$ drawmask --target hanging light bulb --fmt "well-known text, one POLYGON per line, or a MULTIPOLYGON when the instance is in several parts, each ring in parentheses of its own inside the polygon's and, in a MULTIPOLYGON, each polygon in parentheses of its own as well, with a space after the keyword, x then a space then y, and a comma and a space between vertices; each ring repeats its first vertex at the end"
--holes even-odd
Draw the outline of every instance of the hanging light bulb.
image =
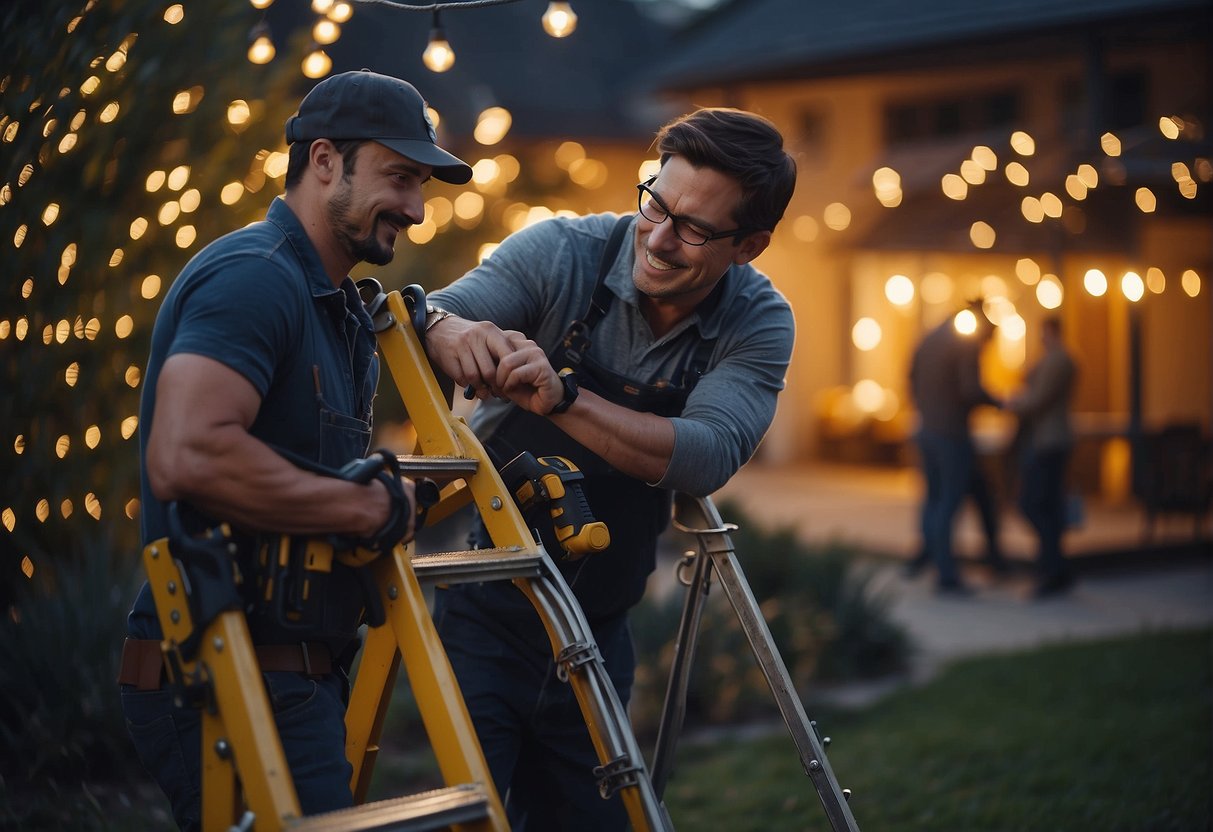
POLYGON ((255 64, 262 65, 272 60, 276 54, 276 50, 270 35, 269 25, 262 21, 253 28, 250 33, 250 45, 247 55, 249 61, 255 64))
POLYGON ((332 43, 339 39, 341 33, 340 26, 329 18, 321 18, 315 24, 312 31, 313 40, 320 45, 327 45, 332 43))
POLYGON ((558 0, 551 0, 542 18, 543 27, 548 34, 555 38, 563 38, 575 32, 578 18, 568 2, 562 2, 558 0))
POLYGON ((332 62, 329 56, 316 45, 315 48, 306 56, 301 65, 302 71, 306 77, 316 79, 325 76, 330 70, 332 66, 332 62))
POLYGON ((433 25, 429 37, 428 43, 422 57, 423 61, 427 68, 436 73, 446 72, 452 66, 455 60, 455 54, 447 41, 440 22, 439 13, 435 10, 433 18, 433 25))

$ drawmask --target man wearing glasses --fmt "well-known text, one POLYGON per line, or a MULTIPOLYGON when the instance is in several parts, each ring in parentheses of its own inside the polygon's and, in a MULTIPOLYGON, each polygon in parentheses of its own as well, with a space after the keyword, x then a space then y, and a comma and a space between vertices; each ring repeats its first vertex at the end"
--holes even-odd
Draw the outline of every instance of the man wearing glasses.
MULTIPOLYGON (((584 489, 592 511, 610 527, 611 546, 577 560, 565 559, 548 521, 534 523, 582 606, 620 699, 627 705, 635 666, 626 612, 643 596, 647 575, 654 569, 657 537, 668 523, 672 490, 703 496, 718 490, 751 456, 772 420, 794 339, 791 308, 767 278, 748 264, 765 250, 792 194, 797 170, 776 127, 757 115, 729 109, 703 109, 669 123, 657 135, 661 172, 639 186, 638 214, 555 218, 509 236, 487 260, 447 288, 430 295, 426 342, 432 361, 458 384, 471 386, 482 401, 471 423, 499 467, 522 451, 570 458, 585 474, 584 489)), ((546 634, 525 596, 507 581, 457 586, 437 591, 435 618, 514 829, 623 829, 628 821, 618 796, 603 802, 592 769, 599 764, 570 686, 558 680, 546 634)), ((473 531, 473 543, 489 545, 482 526, 473 531)))

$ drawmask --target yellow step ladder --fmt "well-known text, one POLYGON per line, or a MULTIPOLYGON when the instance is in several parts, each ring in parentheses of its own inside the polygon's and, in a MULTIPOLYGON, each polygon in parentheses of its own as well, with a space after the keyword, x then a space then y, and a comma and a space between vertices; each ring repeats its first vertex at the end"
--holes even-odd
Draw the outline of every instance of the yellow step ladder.
POLYGON ((416 453, 399 457, 405 474, 442 483, 438 502, 429 509, 427 525, 434 525, 472 502, 480 512, 494 546, 487 549, 417 555, 403 545, 369 564, 386 619, 383 625, 368 628, 346 715, 347 755, 354 769, 351 786, 356 802, 365 801, 386 711, 402 660, 446 788, 303 818, 265 693, 243 612, 233 608, 206 615, 197 633, 191 609, 197 606, 184 565, 163 539, 145 547, 144 560, 164 634, 162 647, 175 684, 198 695, 202 712, 203 832, 237 830, 420 830, 448 827, 505 831, 508 824, 456 680, 429 615, 419 579, 448 584, 471 581, 512 580, 531 601, 542 619, 563 677, 572 685, 602 765, 597 771, 603 796, 619 792, 635 830, 672 830, 672 824, 654 790, 624 710, 606 672, 586 620, 564 578, 531 533, 512 496, 468 425, 452 414, 418 338, 424 316, 423 296, 416 289, 410 309, 399 292, 384 295, 375 281, 362 281, 359 288, 375 322, 381 355, 392 374, 417 433, 416 453))

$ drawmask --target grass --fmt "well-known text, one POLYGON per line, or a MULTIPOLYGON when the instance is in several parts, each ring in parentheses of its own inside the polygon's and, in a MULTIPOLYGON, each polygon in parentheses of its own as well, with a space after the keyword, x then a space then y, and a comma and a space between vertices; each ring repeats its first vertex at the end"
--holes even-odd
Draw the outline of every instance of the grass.
MULTIPOLYGON (((1100 642, 1065 645, 956 663, 924 687, 902 690, 863 710, 827 712, 811 706, 810 713, 833 740, 828 757, 841 785, 854 791, 851 808, 863 832, 984 832, 1071 832, 1196 832, 1213 828, 1211 752, 1213 741, 1213 629, 1190 632, 1159 632, 1100 642)), ((676 828, 683 830, 801 830, 824 832, 830 828, 787 734, 780 730, 758 740, 684 743, 665 798, 676 828)), ((169 830, 162 800, 145 780, 42 786, 40 794, 23 793, 21 803, 56 805, 59 811, 16 822, 16 816, 0 810, 0 829, 169 830)), ((375 772, 375 799, 433 786, 433 764, 421 754, 386 749, 375 772)), ((17 794, 0 781, 0 809, 17 794)), ((425 740, 408 732, 401 747, 421 747, 425 740)))
MULTIPOLYGON (((814 715, 833 739, 828 758, 841 784, 854 792, 850 806, 861 830, 976 832, 983 830, 1126 830, 1208 830, 1213 822, 1210 761, 1212 737, 1211 631, 1151 634, 1107 642, 1052 647, 1021 654, 975 659, 954 665, 927 686, 903 691, 862 712, 814 715)), ((759 740, 684 749, 665 798, 676 827, 685 829, 826 830, 830 828, 788 736, 782 733, 759 740)))

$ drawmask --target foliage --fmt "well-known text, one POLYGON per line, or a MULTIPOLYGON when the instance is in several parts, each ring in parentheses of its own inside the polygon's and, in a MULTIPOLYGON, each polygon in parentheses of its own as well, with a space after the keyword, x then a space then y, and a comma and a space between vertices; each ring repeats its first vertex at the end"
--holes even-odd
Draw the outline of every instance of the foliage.
MULTIPOLYGON (((1213 632, 1144 634, 1106 642, 1057 646, 1025 653, 974 659, 958 663, 924 688, 903 690, 865 712, 814 715, 833 737, 828 759, 841 785, 854 791, 850 805, 860 828, 917 832, 961 830, 1190 830, 1211 828, 1213 805, 1209 800, 1211 713, 1209 707, 1213 691, 1210 645, 1213 632)), ((781 734, 758 740, 684 749, 665 799, 678 828, 748 830, 829 830, 829 825, 788 737, 781 734)))
MULTIPOLYGON (((810 547, 797 539, 793 529, 766 530, 744 516, 739 506, 725 502, 719 508, 721 515, 742 527, 731 535, 739 562, 797 690, 803 690, 813 681, 870 678, 903 670, 909 649, 907 637, 888 615, 890 599, 871 590, 872 571, 856 562, 855 552, 842 546, 810 547)), ((718 723, 735 721, 770 712, 773 705, 769 689, 738 621, 722 592, 716 587, 705 604, 688 695, 687 719, 718 723)), ((674 641, 683 602, 683 592, 661 598, 649 597, 632 612, 632 628, 638 655, 637 679, 631 707, 632 721, 640 734, 656 728, 675 645, 674 641)))
POLYGON ((173 25, 163 18, 169 4, 144 0, 109 0, 103 3, 12 3, 0 10, 0 41, 8 68, 0 72, 0 232, 8 277, 0 291, 4 312, 0 317, 0 447, 7 476, 0 485, 0 510, 7 511, 0 542, 0 606, 5 606, 20 562, 27 556, 39 567, 77 551, 77 539, 103 539, 133 556, 137 549, 137 451, 128 418, 137 414, 141 375, 158 300, 192 253, 205 242, 261 216, 278 187, 263 171, 266 153, 283 145, 282 125, 294 106, 298 64, 284 45, 275 64, 259 68, 245 61, 246 36, 257 15, 247 4, 223 3, 205 11, 185 3, 184 19, 173 25), (231 207, 220 202, 220 190, 231 181, 245 184, 241 198, 231 207), (251 118, 241 125, 229 122, 228 107, 236 99, 247 102, 251 118), (156 182, 175 170, 188 181, 156 182), (144 223, 146 233, 132 232, 133 223, 144 223))
POLYGON ((14 800, 0 810, 0 821, 21 820, 22 828, 33 828, 40 812, 64 820, 78 810, 91 811, 79 792, 79 782, 133 775, 139 771, 124 725, 116 682, 118 656, 125 630, 124 619, 137 579, 129 564, 119 565, 105 550, 105 542, 97 541, 77 560, 65 562, 58 570, 40 570, 17 592, 17 599, 0 623, 0 742, 5 748, 0 774, 14 800), (57 794, 57 800, 22 804, 16 797, 30 792, 35 783, 39 794, 57 794), (79 800, 63 797, 73 793, 79 800))

